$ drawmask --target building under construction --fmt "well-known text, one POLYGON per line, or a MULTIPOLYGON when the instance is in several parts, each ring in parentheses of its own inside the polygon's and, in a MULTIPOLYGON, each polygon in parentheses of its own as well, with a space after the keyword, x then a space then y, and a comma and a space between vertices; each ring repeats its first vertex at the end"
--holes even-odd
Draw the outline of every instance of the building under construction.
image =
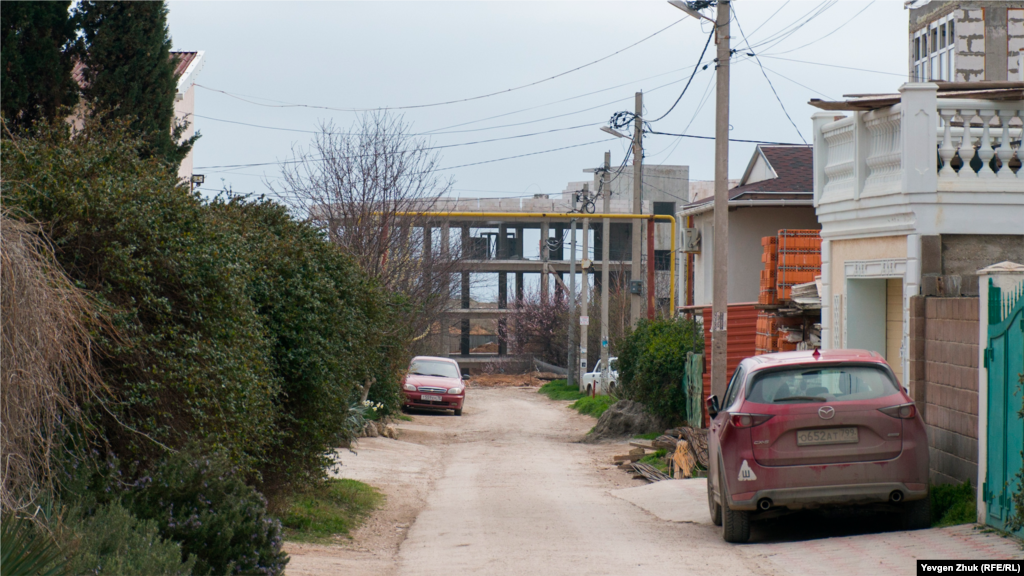
MULTIPOLYGON (((593 173, 592 181, 571 182, 560 195, 539 194, 523 198, 452 198, 431 205, 430 210, 446 215, 422 220, 424 235, 461 248, 460 285, 435 340, 436 353, 446 353, 469 365, 486 363, 508 355, 509 330, 515 329, 506 322, 513 299, 522 299, 535 289, 540 299, 559 298, 565 293, 570 269, 570 218, 551 215, 573 212, 573 194, 578 194, 576 274, 591 274, 588 284, 601 291, 601 270, 607 258, 610 284, 627 287, 634 266, 643 271, 646 279, 647 243, 642 241, 640 254, 633 254, 633 219, 611 220, 608 256, 602 253, 602 219, 590 217, 583 227, 589 213, 601 213, 604 209, 602 170, 587 170, 593 173), (497 345, 496 351, 472 353, 472 335, 482 332, 476 326, 493 331, 497 345), (470 305, 492 299, 495 279, 497 284, 497 305, 491 308, 470 305), (594 262, 585 272, 579 265, 585 259, 594 262), (473 292, 490 292, 488 299, 473 292), (581 252, 587 235, 587 254, 581 252), (459 213, 488 213, 483 216, 459 213)), ((641 214, 674 216, 678 208, 687 202, 689 191, 688 166, 645 166, 643 170, 641 214)), ((670 223, 657 221, 654 238, 655 295, 658 306, 668 310, 672 243, 670 223)), ((631 167, 611 171, 609 214, 633 214, 633 176, 631 167)), ((634 301, 633 307, 644 306, 647 283, 643 282, 634 301)), ((644 310, 632 310, 634 320, 644 310)), ((646 237, 646 226, 639 228, 646 237)))

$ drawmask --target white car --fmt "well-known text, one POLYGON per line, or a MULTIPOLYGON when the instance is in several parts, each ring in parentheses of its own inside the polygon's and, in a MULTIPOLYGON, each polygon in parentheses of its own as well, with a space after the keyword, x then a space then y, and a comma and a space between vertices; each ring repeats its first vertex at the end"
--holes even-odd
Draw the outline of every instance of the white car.
MULTIPOLYGON (((601 385, 601 360, 599 359, 595 365, 593 371, 584 374, 580 383, 580 392, 590 394, 592 389, 596 388, 596 394, 606 394, 607 392, 601 385)), ((610 357, 609 362, 610 368, 609 372, 608 385, 609 389, 614 391, 618 377, 617 368, 617 357, 610 357)))

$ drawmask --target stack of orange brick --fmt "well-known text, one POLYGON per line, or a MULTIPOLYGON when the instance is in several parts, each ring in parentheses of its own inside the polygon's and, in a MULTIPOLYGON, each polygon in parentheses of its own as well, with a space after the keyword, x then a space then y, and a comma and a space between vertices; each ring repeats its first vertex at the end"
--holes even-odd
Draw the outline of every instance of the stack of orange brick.
POLYGON ((780 327, 797 327, 802 325, 802 320, 799 318, 779 316, 773 312, 759 311, 756 326, 755 355, 786 351, 793 351, 797 349, 797 344, 789 342, 781 335, 780 327))
POLYGON ((813 281, 821 272, 821 239, 819 230, 779 230, 777 245, 778 262, 776 274, 776 287, 778 300, 789 300, 792 286, 813 281))
POLYGON ((761 258, 764 266, 760 276, 760 290, 758 304, 770 305, 778 303, 776 284, 777 284, 777 267, 778 263, 777 242, 777 238, 773 236, 762 237, 763 254, 761 258))

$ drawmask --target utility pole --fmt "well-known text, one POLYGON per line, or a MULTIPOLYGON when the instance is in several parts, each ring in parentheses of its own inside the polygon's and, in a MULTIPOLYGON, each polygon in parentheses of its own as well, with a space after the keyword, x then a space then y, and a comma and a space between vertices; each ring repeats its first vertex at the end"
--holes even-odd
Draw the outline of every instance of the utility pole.
MULTIPOLYGON (((584 217, 582 228, 583 235, 582 244, 582 259, 584 263, 581 267, 582 274, 581 279, 581 331, 579 352, 580 356, 580 379, 582 383, 582 377, 586 372, 588 364, 588 355, 587 350, 588 346, 589 318, 589 270, 585 263, 589 260, 592 267, 592 260, 589 256, 589 237, 590 229, 589 218, 584 217)), ((584 192, 589 196, 587 185, 584 183, 584 192)))
MULTIPOLYGON (((608 391, 608 376, 609 352, 608 348, 609 332, 609 296, 610 286, 609 282, 610 236, 610 218, 602 218, 602 237, 601 298, 601 368, 600 384, 603 391, 608 391)), ((602 182, 601 189, 603 193, 602 203, 602 214, 610 214, 611 183, 610 176, 610 152, 604 152, 604 170, 602 174, 602 182)), ((592 395, 596 395, 597 385, 592 391, 592 395)))
MULTIPOLYGON (((633 157, 633 213, 638 215, 642 213, 642 162, 643 158, 642 137, 643 132, 642 109, 642 92, 636 92, 635 99, 634 132, 632 149, 633 157)), ((634 293, 633 288, 637 282, 642 282, 643 276, 641 268, 643 260, 641 255, 642 249, 642 230, 641 219, 632 219, 631 246, 631 284, 630 288, 631 318, 631 325, 635 325, 641 316, 641 311, 644 301, 642 294, 634 293)))
MULTIPOLYGON (((576 301, 575 278, 576 250, 576 218, 571 218, 570 223, 570 262, 568 294, 569 308, 568 322, 567 373, 567 386, 571 389, 575 384, 576 365, 575 344, 575 323, 576 301)), ((576 212, 578 192, 573 192, 571 196, 572 212, 576 212)))
POLYGON ((716 23, 718 45, 717 46, 715 176, 713 254, 713 291, 711 335, 712 339, 712 375, 711 379, 712 393, 723 398, 727 382, 728 243, 728 184, 730 57, 730 0, 718 0, 716 23))

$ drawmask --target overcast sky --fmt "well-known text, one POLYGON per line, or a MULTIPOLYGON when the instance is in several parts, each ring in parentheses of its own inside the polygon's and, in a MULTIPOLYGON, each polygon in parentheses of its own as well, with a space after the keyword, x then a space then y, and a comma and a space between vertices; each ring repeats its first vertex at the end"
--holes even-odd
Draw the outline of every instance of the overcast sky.
MULTIPOLYGON (((633 93, 643 91, 647 118, 661 116, 678 97, 700 55, 710 28, 662 1, 609 2, 170 2, 169 24, 175 50, 206 50, 205 66, 197 79, 195 125, 203 135, 195 148, 196 173, 205 173, 208 191, 228 184, 237 192, 266 192, 263 179, 277 180, 281 169, 273 163, 289 159, 293 146, 305 146, 322 120, 348 128, 358 113, 314 108, 260 106, 249 102, 299 104, 343 109, 412 106, 470 98, 537 82, 606 57, 598 63, 533 86, 467 102, 398 111, 417 133, 430 132, 431 145, 450 145, 563 129, 551 133, 441 149, 441 164, 456 181, 453 194, 472 197, 513 196, 561 192, 568 182, 587 179, 582 170, 601 164, 604 150, 611 150, 613 163, 621 162, 628 140, 610 138, 598 129, 616 111, 633 109, 633 93), (572 146, 577 147, 472 166, 458 166, 572 146), (286 129, 278 130, 233 124, 227 121, 286 129), (218 166, 266 164, 225 169, 218 166)), ((733 46, 739 50, 732 67, 731 135, 736 138, 798 143, 811 137, 811 98, 840 98, 843 94, 896 91, 907 74, 907 14, 901 1, 801 1, 735 0, 734 7, 741 30, 750 35, 751 51, 734 20, 733 46), (769 78, 796 127, 787 118, 764 75, 769 78), (746 51, 760 55, 763 72, 746 51)), ((653 127, 662 132, 714 135, 714 65, 698 72, 676 109, 653 127)), ((646 136, 646 163, 690 165, 691 179, 713 179, 713 141, 646 136)), ((753 144, 732 144, 730 175, 740 177, 753 151, 753 144)), ((701 65, 715 57, 712 43, 701 65)))

